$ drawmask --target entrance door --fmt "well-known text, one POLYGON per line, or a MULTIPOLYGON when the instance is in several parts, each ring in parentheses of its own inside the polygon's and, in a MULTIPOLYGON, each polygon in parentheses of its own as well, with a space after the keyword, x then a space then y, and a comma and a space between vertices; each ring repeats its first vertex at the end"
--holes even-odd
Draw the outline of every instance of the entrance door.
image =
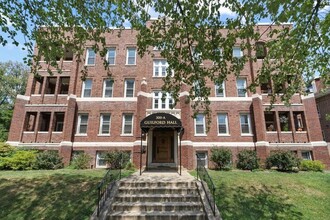
POLYGON ((154 131, 153 140, 153 150, 156 152, 153 152, 153 162, 160 163, 169 163, 174 162, 172 158, 171 157, 171 153, 173 142, 173 131, 154 131))

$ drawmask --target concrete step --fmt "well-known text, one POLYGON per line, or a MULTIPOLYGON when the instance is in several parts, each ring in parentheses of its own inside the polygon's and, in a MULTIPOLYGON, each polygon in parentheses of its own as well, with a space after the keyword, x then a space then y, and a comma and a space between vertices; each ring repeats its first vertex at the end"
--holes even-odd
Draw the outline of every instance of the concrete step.
POLYGON ((124 211, 137 212, 135 211, 144 212, 169 212, 196 211, 200 211, 204 210, 200 202, 188 202, 190 203, 184 202, 114 202, 112 205, 112 209, 115 211, 124 211))
POLYGON ((187 194, 198 195, 198 193, 197 188, 175 188, 161 187, 155 188, 143 187, 139 188, 131 187, 120 187, 118 190, 118 194, 123 195, 127 195, 127 194, 131 195, 136 194, 144 195, 149 194, 178 194, 185 195, 187 194))
POLYGON ((146 187, 152 188, 161 187, 168 187, 173 188, 171 187, 186 188, 196 188, 196 183, 192 181, 186 182, 188 181, 172 182, 151 182, 143 181, 137 182, 123 181, 118 185, 121 187, 139 187, 137 188, 146 187))
POLYGON ((178 194, 151 194, 143 195, 137 194, 134 194, 130 195, 117 195, 115 199, 115 201, 120 202, 196 202, 200 201, 200 196, 196 194, 197 195, 191 194, 186 195, 178 194))
POLYGON ((115 220, 205 220, 207 219, 204 213, 205 212, 195 211, 188 211, 184 212, 114 212, 108 216, 108 219, 115 220))

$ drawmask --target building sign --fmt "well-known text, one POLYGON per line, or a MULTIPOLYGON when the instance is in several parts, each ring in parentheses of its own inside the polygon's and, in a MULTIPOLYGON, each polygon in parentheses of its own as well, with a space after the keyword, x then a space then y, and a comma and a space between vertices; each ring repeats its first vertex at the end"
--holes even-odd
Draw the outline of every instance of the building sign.
POLYGON ((164 113, 157 113, 150 115, 143 119, 140 124, 141 128, 142 129, 146 129, 154 127, 174 128, 181 128, 182 126, 182 124, 180 120, 174 116, 170 114, 164 113))

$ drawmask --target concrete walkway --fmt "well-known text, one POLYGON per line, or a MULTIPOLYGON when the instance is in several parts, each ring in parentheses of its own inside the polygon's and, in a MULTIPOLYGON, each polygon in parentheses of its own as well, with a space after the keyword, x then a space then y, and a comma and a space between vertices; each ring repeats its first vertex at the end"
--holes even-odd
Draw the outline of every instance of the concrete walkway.
POLYGON ((128 177, 122 179, 121 181, 125 180, 132 181, 144 182, 147 181, 156 181, 154 180, 167 182, 176 181, 178 182, 183 181, 192 181, 196 180, 196 178, 190 175, 186 170, 182 170, 181 176, 177 171, 171 171, 163 170, 165 171, 156 170, 154 171, 143 171, 141 176, 139 171, 134 173, 128 177))

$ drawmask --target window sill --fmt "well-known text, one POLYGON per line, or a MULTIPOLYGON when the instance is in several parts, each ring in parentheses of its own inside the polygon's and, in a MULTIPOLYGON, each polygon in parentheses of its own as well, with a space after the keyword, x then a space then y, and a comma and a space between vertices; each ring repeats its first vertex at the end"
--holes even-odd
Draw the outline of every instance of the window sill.
POLYGON ((74 61, 72 60, 63 60, 64 63, 72 63, 74 61))
POLYGON ((132 134, 122 134, 119 136, 128 137, 132 137, 134 135, 132 134))
POLYGON ((296 133, 307 133, 307 131, 296 131, 296 133))
POLYGON ((75 136, 79 137, 79 136, 83 137, 87 137, 87 134, 75 134, 75 136))
POLYGON ((99 134, 96 136, 101 137, 110 137, 110 134, 99 134))
POLYGON ((241 136, 250 136, 248 137, 252 136, 251 137, 255 135, 251 134, 241 134, 241 136))
POLYGON ((266 133, 268 133, 275 134, 279 132, 275 131, 266 131, 266 133))
POLYGON ((206 134, 196 134, 193 136, 200 137, 206 137, 208 135, 206 134))
POLYGON ((41 134, 46 134, 50 132, 46 131, 39 131, 36 133, 41 134))
POLYGON ((52 133, 58 134, 62 134, 64 132, 62 131, 53 131, 52 133))
POLYGON ((218 136, 226 137, 230 137, 232 135, 228 134, 218 134, 218 136))
POLYGON ((125 64, 125 66, 136 66, 136 64, 125 64))
POLYGON ((68 94, 58 94, 58 96, 64 96, 62 97, 67 96, 68 96, 68 94))
POLYGON ((31 96, 41 96, 41 94, 31 94, 31 96))
POLYGON ((95 64, 86 64, 83 66, 90 67, 95 67, 95 64))
POLYGON ((50 96, 48 97, 55 96, 55 94, 54 94, 44 94, 44 96, 50 96))
POLYGON ((281 133, 291 134, 293 132, 291 131, 281 131, 281 133))
POLYGON ((32 131, 23 131, 23 133, 28 134, 34 134, 36 132, 32 131))

